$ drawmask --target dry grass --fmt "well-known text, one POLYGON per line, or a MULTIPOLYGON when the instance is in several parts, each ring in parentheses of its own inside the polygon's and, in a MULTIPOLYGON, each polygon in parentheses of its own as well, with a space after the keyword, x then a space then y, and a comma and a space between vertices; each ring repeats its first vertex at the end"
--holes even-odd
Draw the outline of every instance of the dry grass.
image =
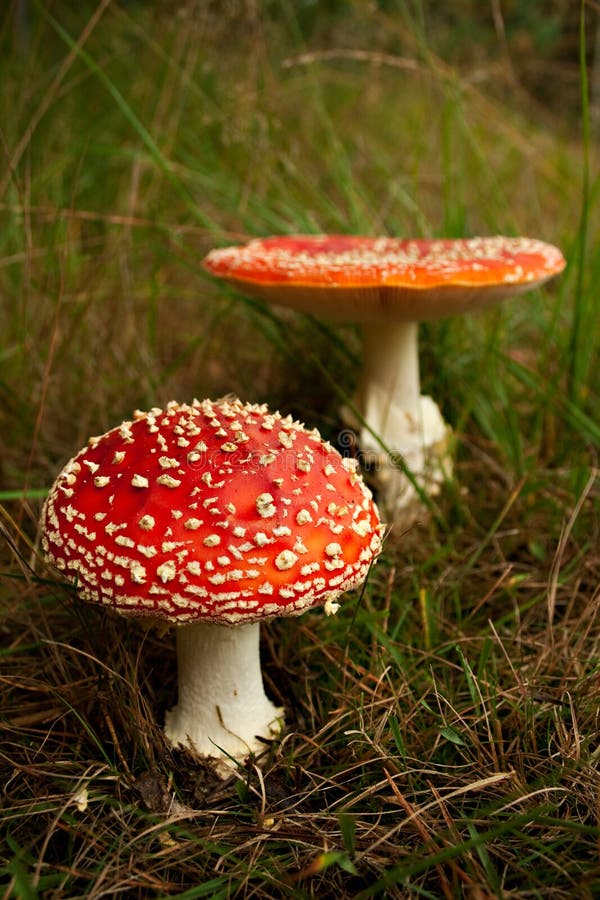
POLYGON ((222 21, 207 3, 167 12, 101 3, 92 18, 42 4, 33 17, 29 52, 14 49, 5 23, 1 139, 5 161, 0 248, 0 780, 0 885, 6 898, 192 897, 591 898, 598 895, 600 723, 598 681, 600 626, 597 277, 600 270, 595 146, 589 146, 589 192, 581 203, 582 148, 568 123, 516 86, 491 34, 488 54, 453 61, 444 36, 422 34, 417 16, 381 9, 367 18, 359 2, 314 24, 266 13, 261 4, 224 4, 222 21), (208 766, 166 745, 160 726, 176 692, 173 640, 79 603, 43 566, 36 545, 40 500, 62 463, 86 441, 142 407, 232 392, 291 411, 334 439, 340 427, 336 388, 352 393, 360 349, 355 333, 268 309, 215 287, 200 271, 200 258, 215 243, 256 233, 303 229, 435 234, 513 230, 535 234, 564 246, 571 262, 565 277, 541 294, 477 320, 442 323, 422 331, 423 379, 457 429, 457 470, 432 519, 391 536, 362 596, 350 596, 336 619, 313 614, 264 626, 262 637, 267 692, 287 710, 285 735, 224 783, 208 766))
MULTIPOLYGON (((518 491, 505 518, 483 548, 470 521, 453 529, 453 548, 444 547, 432 562, 430 549, 441 537, 432 524, 390 541, 361 601, 350 597, 343 620, 333 623, 314 613, 263 628, 264 667, 269 692, 288 712, 284 737, 267 750, 262 768, 250 763, 224 784, 206 766, 166 745, 160 727, 164 712, 175 701, 175 663, 172 639, 81 605, 51 578, 31 577, 26 560, 15 577, 3 623, 2 690, 4 801, 9 896, 257 896, 473 896, 592 897, 600 878, 597 862, 600 723, 598 715, 599 602, 600 558, 587 549, 598 540, 597 489, 587 484, 564 539, 543 562, 530 554, 524 490, 518 491)), ((459 473, 464 483, 493 483, 493 472, 483 464, 459 473)), ((563 505, 559 487, 547 493, 555 505, 535 533, 545 535, 563 505)), ((477 496, 496 510, 499 499, 491 488, 477 496)))

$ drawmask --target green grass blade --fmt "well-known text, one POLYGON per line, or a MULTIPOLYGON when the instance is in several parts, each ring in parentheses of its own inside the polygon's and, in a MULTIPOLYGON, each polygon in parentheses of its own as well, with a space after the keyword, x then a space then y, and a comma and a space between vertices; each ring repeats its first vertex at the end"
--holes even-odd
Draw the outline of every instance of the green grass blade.
POLYGON ((136 114, 120 90, 103 69, 83 47, 78 46, 69 33, 39 1, 36 5, 39 11, 43 15, 69 47, 75 51, 89 69, 98 79, 109 93, 122 113, 146 148, 151 158, 197 221, 217 236, 222 235, 222 230, 218 224, 203 213, 162 152, 149 131, 136 114))
POLYGON ((577 238, 576 279, 571 337, 569 349, 569 401, 574 406, 580 405, 585 382, 587 353, 586 346, 588 339, 588 297, 584 289, 584 278, 590 211, 590 144, 591 138, 589 92, 587 69, 586 10, 582 2, 580 14, 579 44, 582 132, 582 157, 583 168, 581 192, 581 211, 577 238))

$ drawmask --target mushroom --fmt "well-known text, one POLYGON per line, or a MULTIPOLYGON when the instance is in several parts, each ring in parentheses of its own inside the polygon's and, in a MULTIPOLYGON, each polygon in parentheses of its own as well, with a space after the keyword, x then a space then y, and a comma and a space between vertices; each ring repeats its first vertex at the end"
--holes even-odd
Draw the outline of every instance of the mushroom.
POLYGON ((516 294, 534 288, 562 270, 566 262, 557 247, 530 238, 497 236, 454 240, 428 240, 316 235, 295 235, 255 239, 244 245, 212 250, 204 260, 205 269, 243 291, 293 309, 339 321, 361 323, 364 361, 355 401, 360 421, 359 447, 367 462, 373 467, 383 510, 391 520, 409 522, 420 509, 418 493, 410 479, 388 458, 387 451, 401 456, 419 488, 433 495, 451 471, 449 440, 451 432, 433 398, 420 394, 418 347, 418 323, 488 307, 516 294))
POLYGON ((177 626, 178 704, 166 714, 166 735, 173 745, 191 746, 200 755, 223 760, 240 760, 260 750, 282 728, 283 712, 265 694, 260 670, 259 621, 279 616, 295 616, 320 603, 328 614, 336 612, 340 594, 362 583, 381 548, 382 525, 370 492, 350 460, 344 458, 315 431, 262 405, 243 404, 238 398, 215 401, 206 400, 135 413, 133 419, 90 441, 62 470, 48 495, 42 514, 42 545, 48 559, 87 601, 100 603, 123 614, 177 626))

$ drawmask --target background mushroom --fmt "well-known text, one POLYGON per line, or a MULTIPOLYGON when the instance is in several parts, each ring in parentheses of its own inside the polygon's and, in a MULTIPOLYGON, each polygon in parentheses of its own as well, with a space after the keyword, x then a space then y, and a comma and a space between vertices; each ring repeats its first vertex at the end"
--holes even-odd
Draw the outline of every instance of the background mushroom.
POLYGON ((133 419, 94 439, 63 468, 46 501, 42 516, 42 544, 49 560, 74 585, 81 597, 127 614, 176 625, 180 700, 166 716, 166 734, 174 745, 192 745, 200 755, 240 759, 259 750, 281 727, 282 711, 265 696, 259 661, 259 621, 276 616, 295 616, 320 603, 328 613, 336 611, 339 594, 362 583, 380 550, 382 526, 371 495, 352 465, 314 431, 261 405, 244 404, 237 400, 205 401, 136 413, 133 419))
POLYGON ((361 323, 365 359, 354 402, 360 418, 360 449, 376 472, 376 483, 385 515, 398 522, 409 522, 419 508, 418 495, 412 483, 397 466, 390 463, 387 451, 400 454, 420 487, 433 494, 452 468, 448 443, 450 432, 434 399, 420 393, 418 346, 418 323, 480 309, 537 286, 564 269, 565 259, 556 247, 531 238, 499 236, 452 240, 423 240, 351 236, 295 235, 252 240, 245 245, 212 250, 204 260, 205 269, 246 292, 299 311, 339 321, 361 323))

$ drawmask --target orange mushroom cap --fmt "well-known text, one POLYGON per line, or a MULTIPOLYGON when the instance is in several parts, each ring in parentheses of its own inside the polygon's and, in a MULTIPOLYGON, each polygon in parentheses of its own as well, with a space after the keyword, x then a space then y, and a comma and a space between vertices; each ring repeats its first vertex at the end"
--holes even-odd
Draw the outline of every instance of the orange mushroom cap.
POLYGON ((204 260, 204 267, 214 275, 223 278, 249 293, 306 312, 343 320, 366 321, 389 317, 399 320, 420 321, 456 314, 493 303, 536 286, 562 271, 566 263, 559 248, 532 238, 503 236, 432 240, 332 235, 292 235, 255 239, 244 245, 212 250, 204 260))
POLYGON ((75 585, 82 598, 106 604, 126 614, 166 619, 176 624, 202 620, 231 625, 281 615, 297 615, 314 604, 332 602, 339 594, 361 583, 381 547, 381 526, 375 505, 352 460, 345 459, 315 431, 262 405, 244 404, 238 400, 204 401, 186 405, 171 402, 165 408, 136 413, 133 419, 94 439, 64 467, 49 494, 42 515, 42 543, 49 560, 75 585))

